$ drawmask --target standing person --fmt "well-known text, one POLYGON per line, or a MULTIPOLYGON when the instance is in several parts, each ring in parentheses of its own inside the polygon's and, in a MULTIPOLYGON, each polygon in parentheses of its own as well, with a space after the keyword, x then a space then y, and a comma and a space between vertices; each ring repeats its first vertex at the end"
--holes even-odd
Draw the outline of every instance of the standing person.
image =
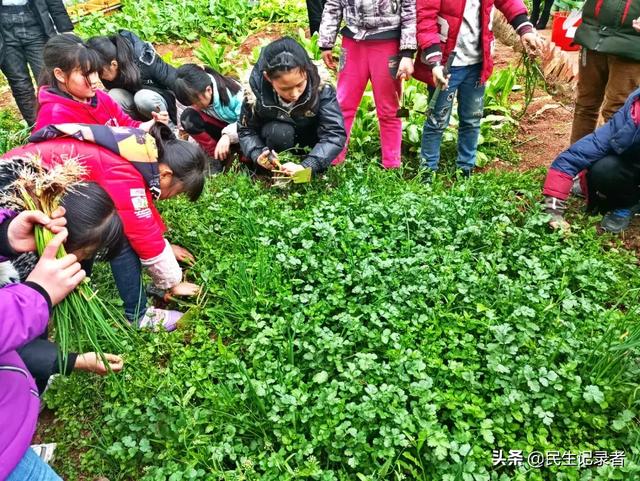
POLYGON ((470 176, 476 164, 477 150, 481 120, 483 116, 485 83, 493 71, 492 47, 494 40, 492 29, 492 11, 494 6, 500 10, 518 33, 527 51, 538 51, 542 46, 542 40, 535 32, 527 16, 527 10, 522 0, 454 0, 447 1, 417 0, 417 39, 420 51, 416 63, 414 76, 429 85, 431 93, 437 85, 442 91, 432 111, 425 120, 422 139, 421 154, 425 182, 430 180, 432 174, 438 170, 442 136, 449 122, 454 100, 457 93, 459 122, 457 166, 465 177, 470 176), (456 55, 450 73, 445 73, 443 65, 454 51, 456 55))
POLYGON ((0 69, 7 79, 21 114, 29 126, 33 125, 36 119, 37 105, 30 68, 33 76, 37 79, 43 66, 43 49, 48 39, 59 33, 69 32, 73 31, 73 25, 66 11, 62 0, 1 0, 0 5, 0 69))
POLYGON ((72 34, 54 36, 44 47, 44 66, 39 79, 40 88, 38 95, 39 107, 34 132, 49 125, 69 122, 104 125, 114 127, 136 127, 148 132, 156 121, 166 124, 170 121, 167 111, 152 113, 152 120, 141 122, 133 119, 123 111, 117 102, 104 92, 98 89, 98 74, 101 64, 98 53, 91 49, 78 37, 72 34))
MULTIPOLYGON (((397 115, 401 93, 401 81, 409 79, 413 71, 413 58, 416 48, 416 0, 326 0, 320 31, 319 46, 323 50, 322 58, 329 69, 336 68, 331 52, 335 44, 338 32, 342 33, 342 52, 340 57, 337 90, 338 101, 343 112, 347 134, 347 146, 354 118, 368 82, 371 81, 379 123, 382 154, 382 165, 386 170, 401 167, 402 120, 397 115), (344 18, 345 26, 339 29, 344 18)), ((346 147, 333 164, 343 163, 347 151, 346 147)))
POLYGON ((531 21, 537 30, 542 30, 546 29, 549 20, 552 7, 554 3, 554 0, 532 0, 532 4, 531 21))
POLYGON ((311 168, 314 176, 324 172, 343 149, 345 145, 346 136, 343 119, 333 86, 321 78, 316 67, 304 49, 293 38, 285 37, 275 41, 263 48, 257 63, 252 71, 242 107, 238 130, 240 146, 244 155, 259 169, 273 170, 277 165, 278 153, 300 147, 296 152, 305 156, 300 163, 288 162, 282 165, 282 171, 290 175, 307 167, 311 168), (305 148, 311 149, 307 154, 300 151, 305 148))
POLYGON ((546 210, 551 216, 551 227, 565 229, 568 225, 564 219, 567 199, 572 189, 574 177, 582 172, 579 178, 582 192, 586 195, 588 213, 604 215, 600 226, 608 232, 619 233, 627 229, 634 214, 640 212, 640 88, 629 96, 623 107, 619 110, 601 127, 594 132, 580 139, 559 155, 550 166, 543 189, 546 210))
POLYGON ((640 0, 587 0, 583 8, 582 15, 583 20, 576 33, 575 42, 582 46, 580 58, 576 101, 571 136, 571 144, 594 131, 601 113, 605 123, 622 106, 630 93, 640 86, 640 18, 640 0))
POLYGON ((118 102, 125 112, 132 118, 145 121, 151 119, 154 112, 167 111, 173 125, 177 125, 177 110, 174 89, 176 77, 176 69, 164 61, 156 52, 152 44, 144 41, 130 31, 123 30, 112 36, 97 36, 89 39, 86 44, 100 55, 99 77, 111 97, 118 102))
POLYGON ((322 18, 323 10, 325 4, 325 0, 306 0, 306 4, 308 13, 309 24, 310 34, 312 36, 319 31, 322 18))
POLYGON ((232 146, 237 146, 239 141, 237 130, 237 123, 240 116, 244 93, 242 87, 238 81, 230 77, 224 76, 215 70, 207 66, 201 67, 195 64, 186 64, 177 69, 175 85, 175 93, 179 102, 187 107, 181 115, 180 120, 183 129, 194 139, 212 159, 222 162, 229 158, 232 146))

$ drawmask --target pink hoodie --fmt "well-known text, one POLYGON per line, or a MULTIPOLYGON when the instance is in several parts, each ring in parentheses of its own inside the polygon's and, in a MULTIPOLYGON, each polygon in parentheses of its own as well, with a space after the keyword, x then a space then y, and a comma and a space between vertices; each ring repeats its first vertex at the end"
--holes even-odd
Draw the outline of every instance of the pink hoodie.
POLYGON ((38 95, 39 109, 33 132, 52 124, 69 123, 79 123, 105 125, 115 127, 120 126, 139 127, 141 122, 134 120, 125 113, 116 101, 111 98, 107 93, 99 90, 96 93, 95 101, 91 103, 84 103, 56 93, 46 86, 40 88, 38 95))

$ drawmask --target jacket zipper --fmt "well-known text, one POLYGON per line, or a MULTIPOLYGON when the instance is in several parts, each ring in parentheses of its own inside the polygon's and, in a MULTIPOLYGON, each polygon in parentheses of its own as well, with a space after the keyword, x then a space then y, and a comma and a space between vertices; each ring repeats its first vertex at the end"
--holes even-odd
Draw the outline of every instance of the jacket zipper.
MULTIPOLYGON (((306 103, 308 103, 311 98, 311 94, 309 94, 308 98, 302 103, 296 106, 290 110, 288 111, 281 107, 274 104, 275 105, 268 105, 264 104, 263 103, 264 107, 275 108, 279 110, 280 110, 286 114, 291 118, 291 112, 297 108, 303 107, 306 103)), ((276 95, 278 94, 274 92, 276 95)))
MULTIPOLYGON (((25 376, 26 380, 30 378, 29 374, 24 370, 20 368, 13 366, 0 366, 0 371, 4 371, 15 372, 19 373, 25 376)), ((39 393, 36 391, 30 388, 30 392, 35 396, 39 398, 39 393)))

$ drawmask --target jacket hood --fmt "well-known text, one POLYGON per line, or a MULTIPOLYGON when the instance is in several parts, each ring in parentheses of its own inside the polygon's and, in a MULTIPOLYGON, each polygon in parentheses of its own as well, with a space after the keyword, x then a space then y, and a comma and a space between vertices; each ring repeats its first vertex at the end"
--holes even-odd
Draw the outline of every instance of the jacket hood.
POLYGON ((145 65, 151 65, 155 59, 156 53, 155 49, 151 43, 144 41, 132 32, 125 30, 120 30, 119 35, 124 38, 127 39, 132 46, 136 60, 145 65))
POLYGON ((65 105, 71 109, 77 109, 79 105, 88 107, 93 106, 94 102, 90 104, 85 104, 77 101, 65 95, 58 92, 52 87, 46 85, 41 87, 38 92, 38 102, 40 107, 49 104, 65 105))

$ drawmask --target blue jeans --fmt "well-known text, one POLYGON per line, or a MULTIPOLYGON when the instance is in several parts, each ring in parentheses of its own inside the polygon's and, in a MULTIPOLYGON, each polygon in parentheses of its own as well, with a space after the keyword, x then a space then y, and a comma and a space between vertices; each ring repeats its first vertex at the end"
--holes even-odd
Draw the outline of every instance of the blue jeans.
POLYGON ((147 299, 142 280, 142 268, 140 260, 138 256, 133 250, 128 242, 125 242, 120 252, 115 258, 110 261, 113 276, 119 293, 124 305, 125 315, 130 322, 137 322, 146 312, 147 299))
POLYGON ((63 481, 31 448, 29 448, 19 463, 9 475, 6 481, 63 481))
POLYGON ((460 169, 471 171, 476 164, 477 148, 484 105, 484 85, 480 85, 480 77, 482 69, 482 62, 471 66, 451 67, 448 90, 442 91, 433 111, 425 121, 424 125, 421 148, 422 167, 437 171, 440 157, 440 149, 443 134, 449 123, 454 100, 457 91, 459 124, 458 135, 458 153, 457 164, 460 169))

